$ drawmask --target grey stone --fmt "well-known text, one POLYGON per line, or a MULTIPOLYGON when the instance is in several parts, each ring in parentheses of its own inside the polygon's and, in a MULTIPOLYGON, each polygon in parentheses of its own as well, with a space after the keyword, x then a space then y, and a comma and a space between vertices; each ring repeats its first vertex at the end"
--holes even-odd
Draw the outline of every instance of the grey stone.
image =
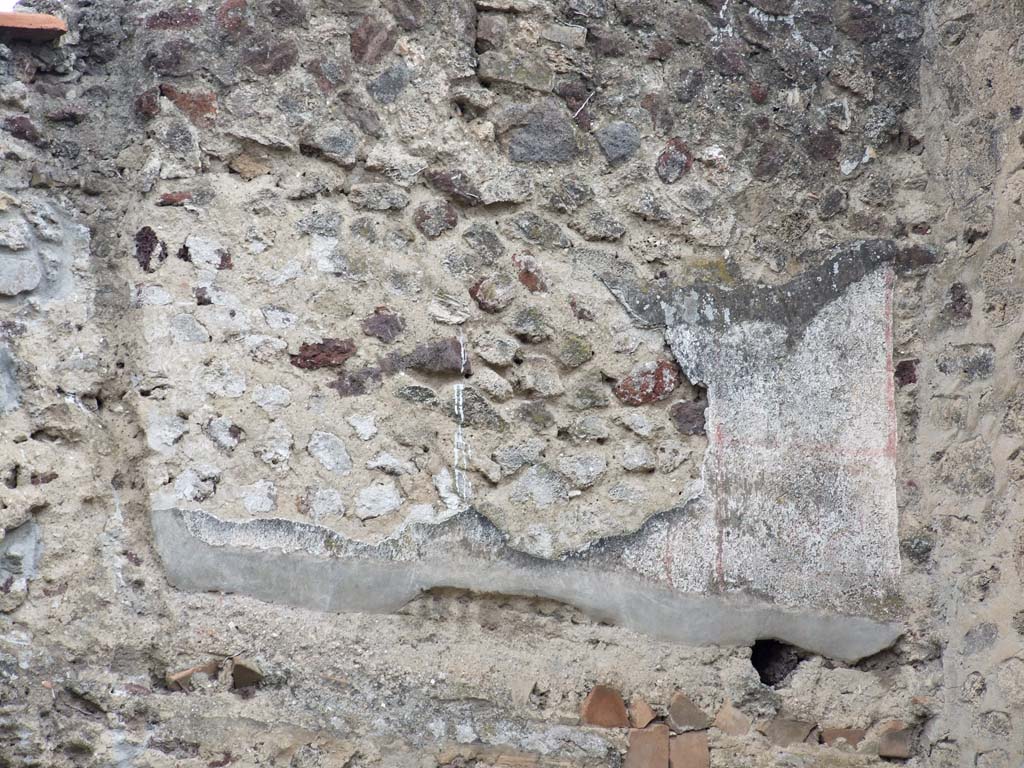
POLYGON ((607 471, 607 462, 601 456, 587 455, 580 455, 576 456, 563 456, 559 458, 557 467, 560 473, 567 477, 575 488, 580 489, 588 488, 595 484, 607 471))
POLYGON ((554 84, 554 74, 544 61, 523 53, 512 55, 497 51, 486 51, 479 56, 478 75, 483 83, 502 83, 521 86, 540 92, 550 92, 554 84))
POLYGON ((264 433, 254 448, 255 456, 266 464, 279 469, 286 469, 291 457, 294 442, 293 435, 282 422, 273 422, 264 433))
POLYGON ((640 134, 636 127, 630 123, 622 121, 615 121, 600 128, 595 135, 602 152, 611 165, 618 165, 624 162, 634 155, 640 145, 640 134))
POLYGON ((399 59, 396 63, 389 67, 367 84, 367 91, 376 101, 382 104, 393 104, 412 79, 412 72, 404 60, 399 59))
POLYGON ((38 258, 33 251, 0 252, 0 295, 12 296, 31 291, 39 287, 43 277, 42 269, 38 258))
POLYGON ((546 164, 558 164, 570 162, 578 153, 574 123, 565 108, 556 102, 545 100, 527 111, 517 127, 511 131, 508 147, 510 159, 516 162, 546 164))
POLYGON ((367 469, 372 469, 379 470, 389 475, 396 476, 416 474, 417 470, 415 466, 412 462, 400 459, 387 452, 381 452, 376 455, 366 463, 367 469))
POLYGON ((355 510, 356 516, 363 520, 373 519, 390 513, 398 509, 403 502, 403 498, 394 482, 388 481, 371 484, 361 489, 357 496, 355 510))
POLYGON ((355 207, 360 209, 377 211, 400 210, 406 207, 409 203, 409 195, 398 187, 390 184, 380 183, 365 183, 353 185, 348 196, 349 202, 355 207))
POLYGON ((316 431, 310 435, 306 450, 315 459, 327 470, 341 474, 347 474, 352 468, 352 462, 343 441, 336 435, 330 432, 316 431))

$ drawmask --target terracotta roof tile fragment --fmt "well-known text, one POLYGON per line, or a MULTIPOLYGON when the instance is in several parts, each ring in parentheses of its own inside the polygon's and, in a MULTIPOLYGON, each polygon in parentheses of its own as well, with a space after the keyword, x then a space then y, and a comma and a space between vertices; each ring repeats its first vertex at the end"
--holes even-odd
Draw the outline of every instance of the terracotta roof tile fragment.
POLYGON ((45 14, 14 12, 0 12, 0 39, 15 40, 26 40, 34 42, 43 42, 55 39, 68 32, 66 22, 55 16, 45 14))

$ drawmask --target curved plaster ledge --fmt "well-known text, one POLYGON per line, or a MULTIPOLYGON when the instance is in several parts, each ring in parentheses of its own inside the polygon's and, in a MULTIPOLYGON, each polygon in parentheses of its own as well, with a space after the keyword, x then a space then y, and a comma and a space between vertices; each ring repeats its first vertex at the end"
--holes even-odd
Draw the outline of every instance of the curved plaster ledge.
POLYGON ((236 524, 203 512, 166 509, 152 512, 155 540, 171 585, 189 591, 222 591, 320 611, 391 613, 432 587, 450 587, 479 592, 543 597, 575 605, 594 619, 618 624, 660 639, 696 645, 750 645, 759 638, 777 639, 823 655, 851 663, 889 647, 902 633, 901 625, 854 616, 787 609, 750 598, 680 593, 601 566, 598 556, 589 567, 578 560, 548 561, 509 551, 496 558, 492 543, 501 536, 484 518, 466 511, 438 526, 407 526, 400 542, 392 540, 375 546, 352 543, 323 527, 278 519, 262 519, 236 524), (431 539, 430 554, 417 558, 412 553, 431 539))

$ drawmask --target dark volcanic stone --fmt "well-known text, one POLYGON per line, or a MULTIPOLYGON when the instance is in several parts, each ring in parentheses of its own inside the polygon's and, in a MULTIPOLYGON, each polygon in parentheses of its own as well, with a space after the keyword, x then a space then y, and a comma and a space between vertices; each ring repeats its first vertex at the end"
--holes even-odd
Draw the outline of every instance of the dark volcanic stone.
POLYGON ((300 346, 299 353, 295 355, 290 355, 291 365, 303 369, 317 369, 325 367, 340 367, 355 353, 356 349, 353 339, 345 339, 325 338, 319 343, 304 343, 300 346))
POLYGON ((411 80, 412 74, 406 63, 401 59, 391 66, 367 84, 367 92, 377 101, 382 104, 393 104, 411 80))
POLYGON ((337 391, 341 397, 358 396, 366 394, 381 383, 382 373, 379 368, 370 366, 351 372, 343 372, 336 381, 332 382, 327 386, 337 391))
POLYGON ((485 224, 475 223, 465 230, 462 235, 466 243, 485 264, 494 264, 506 254, 506 248, 497 234, 485 224))
POLYGON ((639 132, 635 126, 623 121, 615 121, 599 129, 595 135, 602 152, 610 164, 617 165, 626 161, 636 152, 640 145, 640 137, 639 132))
POLYGON ((514 162, 549 164, 557 164, 571 161, 577 154, 575 127, 570 115, 565 109, 549 99, 534 106, 527 114, 521 126, 512 131, 509 143, 509 156, 514 162))

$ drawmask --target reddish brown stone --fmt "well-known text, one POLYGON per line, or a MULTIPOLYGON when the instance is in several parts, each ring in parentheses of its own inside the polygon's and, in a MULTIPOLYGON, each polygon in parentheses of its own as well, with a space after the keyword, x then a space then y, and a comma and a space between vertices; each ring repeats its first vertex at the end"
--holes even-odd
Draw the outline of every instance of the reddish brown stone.
POLYGON ((696 705, 683 692, 677 692, 673 696, 669 706, 667 721, 672 730, 678 733, 690 731, 707 729, 712 721, 711 717, 696 705))
POLYGON ((826 728, 821 730, 821 742, 828 746, 834 746, 842 740, 850 746, 855 746, 862 741, 866 733, 865 729, 841 728, 826 728))
POLYGON ((668 768, 669 762, 669 728, 661 723, 644 729, 634 729, 629 732, 628 748, 623 768, 668 768))
POLYGON ((412 31, 423 26, 428 6, 424 0, 385 0, 385 6, 404 31, 412 31))
POLYGON ((509 278, 500 274, 496 274, 477 280, 469 289, 470 295, 482 310, 489 313, 496 313, 508 307, 513 301, 515 296, 513 288, 514 284, 509 278))
POLYGON ((153 71, 160 75, 172 77, 181 77, 189 74, 196 69, 201 58, 193 42, 184 38, 177 38, 167 41, 157 48, 147 53, 144 58, 144 64, 153 71))
POLYGON ((673 424, 680 433, 686 435, 705 434, 705 413, 707 405, 707 400, 697 400, 695 401, 686 401, 674 403, 670 409, 669 414, 673 424))
POLYGON ((913 733, 901 720, 887 722, 881 726, 881 734, 879 738, 879 757, 907 759, 913 756, 912 744, 913 740, 913 733))
POLYGON ((38 144, 42 143, 42 135, 32 121, 27 115, 17 115, 6 118, 3 123, 4 129, 17 139, 33 144, 38 144))
MULTIPOLYGON (((590 692, 582 704, 580 716, 581 722, 588 725, 617 728, 628 728, 630 724, 625 704, 619 692, 613 688, 603 685, 597 685, 590 692)), ((666 732, 666 755, 667 759, 667 730, 666 732)))
POLYGON ((651 723, 656 717, 656 713, 644 699, 638 695, 634 695, 631 699, 629 709, 631 723, 634 728, 642 729, 651 723))
POLYGON ((751 720, 741 711, 729 703, 725 703, 718 713, 713 723, 714 727, 726 734, 732 736, 741 736, 745 735, 749 732, 751 724, 751 720))
POLYGON ((247 0, 225 0, 218 9, 215 16, 217 25, 222 35, 230 39, 237 39, 252 31, 252 26, 249 17, 247 0))
POLYGON ((917 359, 900 360, 895 366, 894 377, 897 386, 903 387, 917 382, 917 366, 920 361, 917 359))
POLYGON ((320 90, 324 93, 331 93, 338 89, 343 83, 347 82, 351 75, 351 71, 349 67, 334 60, 314 59, 306 62, 303 66, 315 79, 320 90))
POLYGON ((804 721, 782 718, 777 718, 758 727, 771 743, 777 746, 785 746, 803 742, 811 732, 814 727, 814 723, 804 721))
POLYGON ((637 406, 652 403, 668 397, 680 384, 680 374, 677 365, 671 361, 659 360, 642 364, 633 369, 630 374, 620 380, 613 389, 615 396, 623 403, 637 406))
POLYGON ((166 260, 168 254, 166 244, 159 240, 155 232, 151 227, 144 226, 135 234, 135 257, 141 268, 146 272, 152 272, 156 269, 153 263, 154 257, 159 264, 166 260))
POLYGON ((160 84, 160 94, 169 100, 196 125, 206 125, 217 112, 217 101, 216 94, 212 92, 191 92, 183 91, 169 84, 160 84))
POLYGON ((583 321, 593 321, 595 317, 591 309, 580 302, 575 297, 571 297, 569 301, 570 307, 574 317, 583 321))
POLYGON ((82 122, 88 117, 89 113, 87 108, 79 104, 62 104, 46 112, 46 118, 54 122, 65 123, 78 124, 82 122))
POLYGON ((413 219, 417 229, 430 239, 435 239, 456 226, 458 221, 458 215, 454 207, 446 201, 435 201, 421 204, 415 211, 413 219))
POLYGON ((324 338, 320 343, 304 343, 300 346, 299 353, 295 355, 290 355, 291 365, 303 369, 317 369, 327 367, 340 367, 357 352, 353 339, 324 338))
POLYGON ((530 254, 520 254, 513 257, 513 263, 519 271, 518 276, 519 282, 532 293, 541 292, 546 292, 548 288, 540 267, 536 260, 530 254))
POLYGON ((423 173, 425 180, 435 189, 457 204, 468 206, 479 205, 482 201, 480 191, 464 171, 457 169, 450 170, 428 170, 423 173))
POLYGON ((659 154, 656 164, 656 171, 660 179, 666 183, 673 183, 690 170, 693 162, 693 157, 687 145, 680 138, 676 137, 669 140, 663 151, 659 154))
POLYGON ((0 38, 10 40, 25 40, 37 42, 51 40, 61 36, 67 32, 67 24, 56 16, 45 14, 18 12, 1 12, 0 17, 0 38))
POLYGON ((397 33, 394 27, 390 26, 371 16, 364 16, 350 32, 350 48, 353 60, 358 64, 365 65, 372 65, 378 63, 386 54, 392 50, 397 39, 397 33))
POLYGON ((202 21, 202 13, 199 9, 191 7, 176 7, 162 10, 147 17, 144 24, 147 29, 164 30, 195 27, 202 21))
POLYGON ((160 103, 159 105, 160 92, 158 87, 153 87, 143 92, 137 96, 134 102, 134 108, 137 114, 146 119, 150 119, 158 115, 160 111, 160 103))
POLYGON ((280 75, 295 65, 298 59, 298 46, 295 40, 290 38, 282 39, 275 35, 268 34, 255 39, 246 48, 241 57, 241 64, 257 75, 270 76, 280 75))
POLYGON ((826 129, 810 134, 804 141, 805 152, 813 159, 828 162, 836 160, 841 150, 842 145, 839 137, 836 132, 830 129, 826 129))
POLYGON ((179 191, 177 192, 168 192, 161 195, 157 203, 158 206, 180 206, 192 200, 192 192, 188 191, 179 191))
POLYGON ((373 313, 362 320, 361 325, 364 334, 376 338, 387 345, 397 339, 405 329, 405 322, 401 315, 395 313, 383 306, 377 306, 373 313))
POLYGON ((680 734, 672 737, 670 741, 670 768, 710 768, 710 753, 707 733, 703 731, 680 734))
POLYGON ((380 368, 370 366, 351 372, 342 372, 336 381, 330 383, 326 386, 335 390, 343 397, 359 396, 367 394, 370 390, 380 384, 382 377, 382 372, 380 368))
POLYGON ((454 337, 421 344, 408 353, 391 353, 381 363, 382 370, 386 373, 393 373, 401 370, 408 369, 435 374, 471 374, 471 366, 468 351, 460 339, 454 337))
POLYGON ((750 84, 750 95, 753 102, 760 105, 766 103, 769 93, 768 87, 761 83, 755 82, 750 84))

